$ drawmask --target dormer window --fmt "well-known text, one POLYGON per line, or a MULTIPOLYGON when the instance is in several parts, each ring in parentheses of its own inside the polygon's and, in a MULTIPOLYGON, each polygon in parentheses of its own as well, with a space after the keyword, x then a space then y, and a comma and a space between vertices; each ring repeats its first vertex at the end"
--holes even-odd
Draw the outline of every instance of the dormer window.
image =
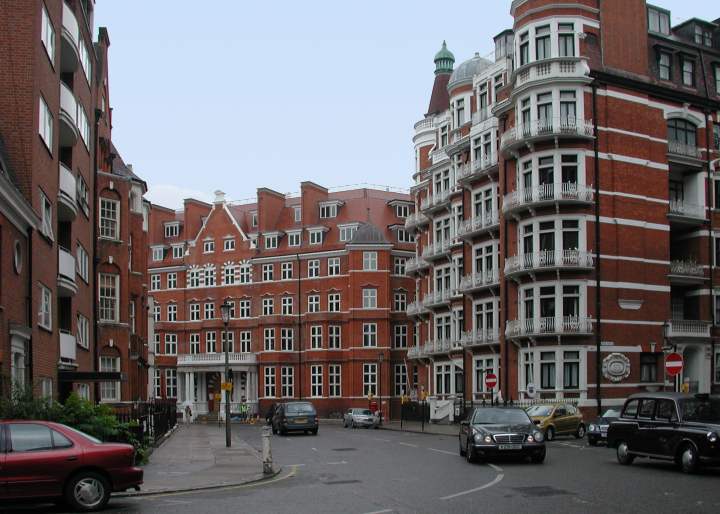
POLYGON ((682 67, 682 81, 683 85, 690 87, 695 87, 695 64, 694 60, 686 57, 681 57, 682 67))
POLYGON ((223 245, 223 250, 226 251, 230 251, 235 250, 235 239, 233 238, 229 238, 224 240, 223 245))
POLYGON ((649 31, 665 35, 670 35, 670 14, 668 11, 660 10, 654 7, 648 6, 648 27, 649 31))
POLYGON ((175 245, 173 246, 172 247, 172 258, 175 259, 183 259, 184 249, 182 245, 175 245))
POLYGON ((465 122, 465 100, 461 98, 456 101, 455 107, 456 115, 456 127, 462 126, 465 122))
POLYGON ((179 223, 169 223, 164 226, 165 232, 165 236, 166 238, 177 237, 179 234, 179 223))
POLYGON ((339 238, 341 242, 348 242, 352 240, 358 227, 357 225, 347 225, 343 226, 339 226, 339 238))
POLYGON ((440 148, 447 146, 448 142, 448 127, 449 126, 445 125, 440 128, 440 148))
POLYGON ((672 58, 670 54, 666 52, 659 52, 658 57, 658 71, 660 79, 668 81, 672 80, 672 58))
POLYGON ((309 233, 309 243, 312 245, 318 245, 322 244, 323 236, 323 231, 318 229, 319 230, 311 230, 309 233))
POLYGON ((203 242, 203 253, 213 253, 215 250, 215 242, 212 240, 207 240, 203 242))
POLYGON ((337 217, 338 209, 338 203, 329 203, 327 204, 320 204, 320 218, 322 219, 333 218, 337 217))
POLYGON ((695 35, 694 40, 696 44, 703 45, 708 47, 712 47, 712 35, 710 31, 696 24, 695 29, 695 35))
POLYGON ((277 249, 278 247, 278 235, 274 234, 272 235, 265 235, 265 249, 277 249))
POLYGON ((295 223, 297 223, 301 222, 302 218, 302 214, 301 206, 295 206, 294 209, 294 219, 295 223))
POLYGON ((287 233, 288 239, 288 246, 291 247, 299 247, 301 244, 301 232, 297 231, 298 232, 289 232, 287 233))
POLYGON ((252 212, 251 215, 251 226, 253 227, 257 227, 258 225, 258 219, 257 212, 252 212))
POLYGON ((410 206, 406 204, 398 204, 400 205, 396 205, 396 216, 399 218, 407 218, 409 215, 410 206))
POLYGON ((152 250, 152 260, 155 262, 162 261, 164 257, 164 249, 161 247, 154 247, 152 250))

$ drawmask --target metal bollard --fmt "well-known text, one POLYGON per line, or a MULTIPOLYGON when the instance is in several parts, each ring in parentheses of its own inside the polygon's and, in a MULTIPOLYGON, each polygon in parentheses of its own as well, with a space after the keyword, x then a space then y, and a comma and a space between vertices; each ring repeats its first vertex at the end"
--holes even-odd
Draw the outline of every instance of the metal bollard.
POLYGON ((271 429, 269 426, 265 426, 262 431, 262 435, 263 463, 263 473, 267 475, 268 474, 272 474, 274 473, 272 461, 271 444, 270 440, 271 436, 271 429))

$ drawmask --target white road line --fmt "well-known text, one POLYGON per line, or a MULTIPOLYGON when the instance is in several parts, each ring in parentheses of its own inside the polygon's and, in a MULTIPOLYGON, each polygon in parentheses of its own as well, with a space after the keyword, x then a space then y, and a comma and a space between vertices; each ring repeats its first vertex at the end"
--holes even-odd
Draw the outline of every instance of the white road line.
POLYGON ((399 442, 400 445, 416 448, 418 448, 418 446, 414 444, 402 442, 399 442))
POLYGON ((439 498, 441 500, 449 500, 461 496, 477 492, 493 486, 503 480, 504 474, 500 473, 492 481, 481 486, 476 488, 464 491, 459 492, 454 494, 439 498))
POLYGON ((499 466, 495 465, 491 463, 487 463, 487 465, 497 472, 499 473, 503 473, 503 469, 499 466))
POLYGON ((327 462, 324 464, 329 465, 342 465, 347 464, 347 461, 343 461, 345 460, 341 461, 331 462, 327 462))
POLYGON ((432 448, 427 448, 431 451, 432 451, 449 455, 456 456, 457 454, 456 452, 452 452, 450 451, 432 448))
POLYGON ((555 442, 554 444, 562 446, 580 449, 584 449, 586 447, 582 446, 569 443, 559 442, 555 442))
POLYGON ((383 514, 395 512, 391 509, 387 509, 385 510, 376 511, 365 513, 366 514, 383 514))
POLYGON ((313 452, 314 451, 317 452, 318 451, 317 448, 311 448, 313 452))
POLYGON ((286 464, 283 466, 298 467, 302 467, 306 465, 307 464, 301 463, 299 464, 286 464))
POLYGON ((372 439, 383 442, 391 442, 391 440, 387 439, 372 437, 372 439))

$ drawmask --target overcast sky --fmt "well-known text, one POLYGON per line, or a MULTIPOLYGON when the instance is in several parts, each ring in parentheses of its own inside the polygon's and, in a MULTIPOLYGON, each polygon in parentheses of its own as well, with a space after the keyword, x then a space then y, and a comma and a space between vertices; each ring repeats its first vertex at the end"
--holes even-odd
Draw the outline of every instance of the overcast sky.
MULTIPOLYGON (((484 0, 445 2, 420 0, 404 1, 285 1, 97 0, 95 24, 108 27, 110 38, 110 101, 113 108, 113 141, 123 156, 148 183, 150 201, 177 208, 186 196, 211 201, 213 191, 222 188, 233 201, 253 197, 258 186, 285 192, 298 192, 300 181, 311 180, 327 187, 365 183, 409 188, 413 168, 412 125, 426 112, 433 80, 433 57, 445 38, 458 64, 478 52, 485 56, 493 50, 492 37, 511 25, 508 0, 484 0)), ((716 0, 658 0, 655 4, 671 10, 673 25, 693 16, 710 20, 720 16, 716 0)))

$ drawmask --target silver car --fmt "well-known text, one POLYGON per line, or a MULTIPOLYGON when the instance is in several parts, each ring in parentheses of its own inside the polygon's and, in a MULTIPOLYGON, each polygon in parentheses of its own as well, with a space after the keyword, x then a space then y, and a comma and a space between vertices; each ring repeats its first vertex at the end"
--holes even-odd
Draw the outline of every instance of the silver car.
POLYGON ((369 427, 378 428, 379 424, 379 417, 373 414, 369 409, 355 408, 351 408, 346 411, 343 420, 343 424, 345 428, 351 427, 353 428, 360 427, 371 428, 369 427))

